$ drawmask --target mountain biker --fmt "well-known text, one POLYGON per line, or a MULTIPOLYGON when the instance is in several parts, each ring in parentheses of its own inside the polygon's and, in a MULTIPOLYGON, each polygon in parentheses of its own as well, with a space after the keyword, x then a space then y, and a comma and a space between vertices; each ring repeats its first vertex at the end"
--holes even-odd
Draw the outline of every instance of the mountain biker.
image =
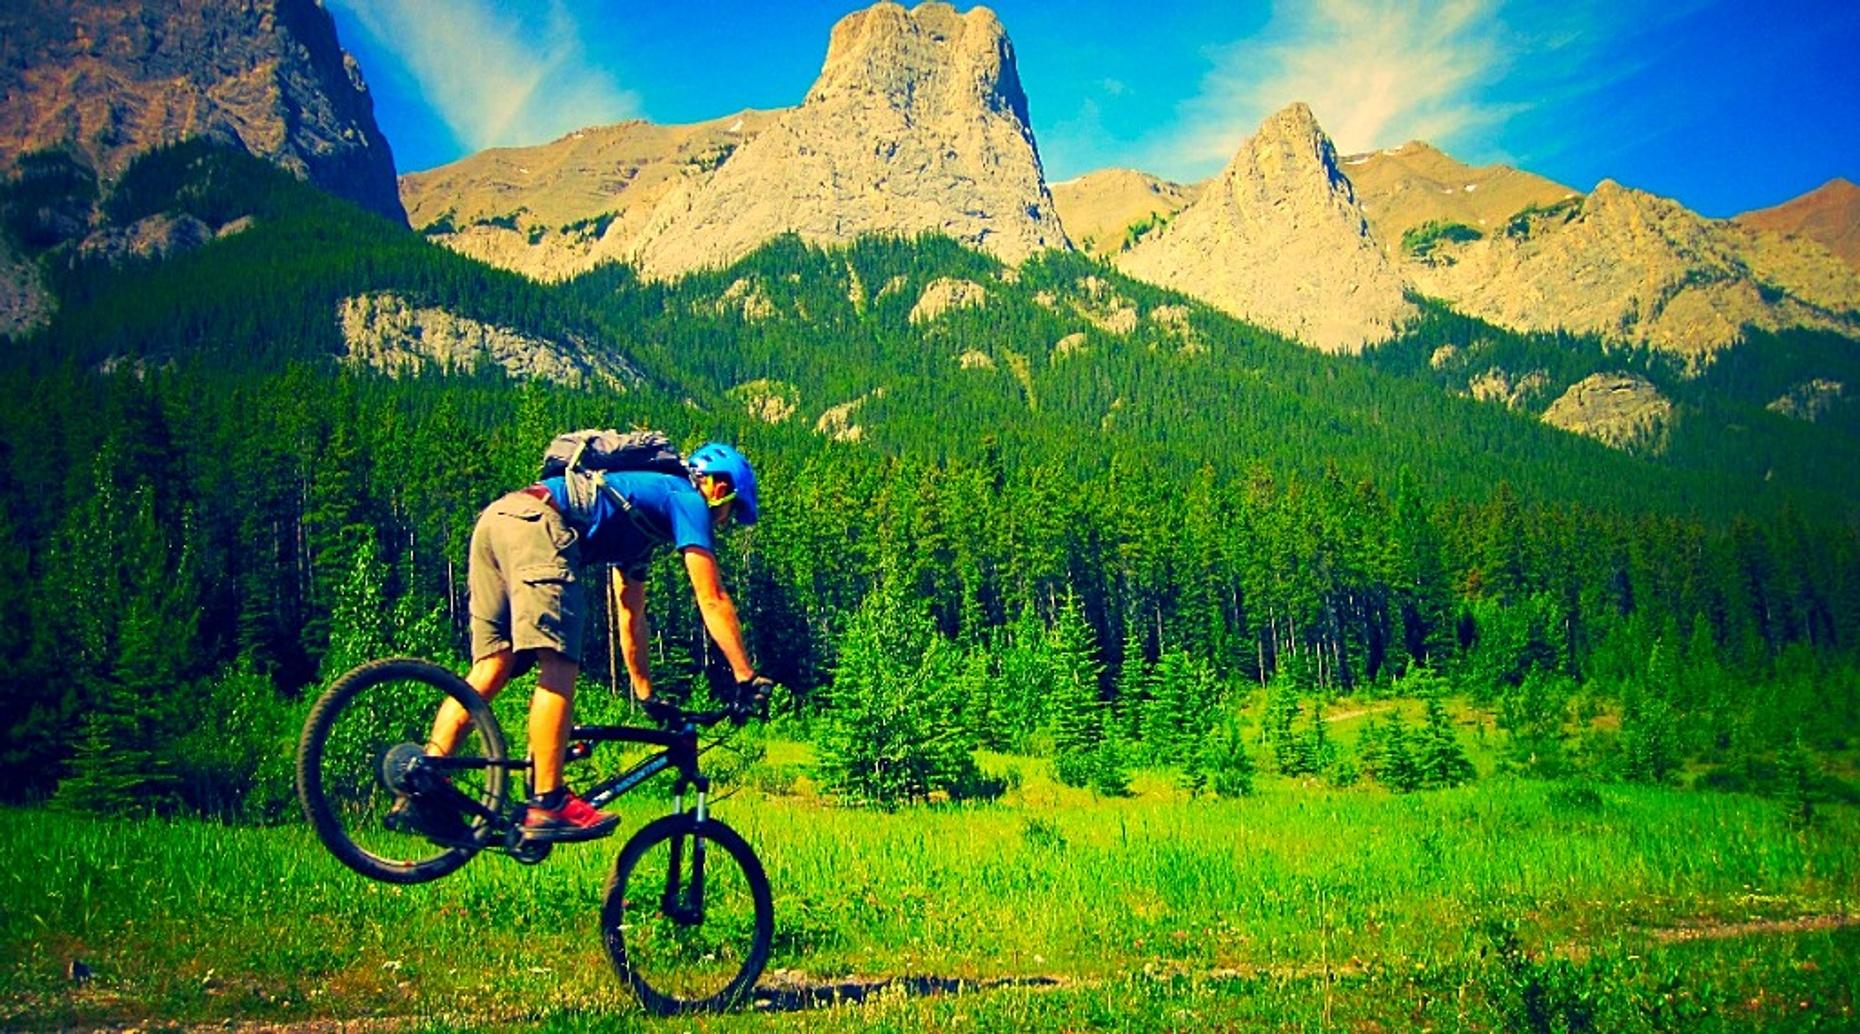
MULTIPOLYGON (((771 682, 757 674, 747 654, 735 608, 723 586, 712 537, 732 519, 749 526, 759 515, 755 475, 747 459, 729 444, 709 443, 690 454, 690 478, 645 471, 609 471, 586 519, 572 518, 563 476, 551 477, 500 498, 480 514, 471 539, 468 572, 473 662, 465 680, 488 700, 533 663, 539 670, 528 726, 534 794, 523 821, 526 838, 559 843, 592 839, 611 834, 619 818, 596 810, 561 783, 586 604, 577 571, 584 565, 610 564, 619 590, 621 647, 634 695, 651 719, 662 722, 677 710, 653 694, 646 649, 645 576, 652 554, 666 544, 680 551, 705 625, 732 669, 741 699, 765 701, 771 682)), ((468 719, 463 707, 448 699, 439 710, 427 748, 430 754, 450 753, 468 719)))

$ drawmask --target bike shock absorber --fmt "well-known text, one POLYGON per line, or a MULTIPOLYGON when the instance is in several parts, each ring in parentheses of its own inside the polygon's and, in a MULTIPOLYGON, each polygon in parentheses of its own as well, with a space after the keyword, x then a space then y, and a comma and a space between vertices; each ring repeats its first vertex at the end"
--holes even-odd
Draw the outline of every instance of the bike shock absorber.
POLYGON ((593 750, 593 743, 585 741, 570 742, 565 751, 565 762, 577 762, 591 757, 593 750))

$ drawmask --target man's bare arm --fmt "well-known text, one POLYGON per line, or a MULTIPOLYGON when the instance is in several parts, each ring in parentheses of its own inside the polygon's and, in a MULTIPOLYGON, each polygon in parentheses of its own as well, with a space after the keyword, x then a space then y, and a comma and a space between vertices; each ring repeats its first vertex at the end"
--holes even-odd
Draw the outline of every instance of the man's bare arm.
POLYGON ((684 561, 705 626, 727 659, 738 682, 747 681, 755 675, 755 670, 749 659, 734 606, 722 583, 720 571, 713 554, 701 548, 689 547, 683 550, 684 561))
POLYGON ((635 697, 644 699, 652 695, 649 662, 645 644, 647 637, 644 580, 630 580, 616 567, 611 571, 619 590, 621 652, 635 697))

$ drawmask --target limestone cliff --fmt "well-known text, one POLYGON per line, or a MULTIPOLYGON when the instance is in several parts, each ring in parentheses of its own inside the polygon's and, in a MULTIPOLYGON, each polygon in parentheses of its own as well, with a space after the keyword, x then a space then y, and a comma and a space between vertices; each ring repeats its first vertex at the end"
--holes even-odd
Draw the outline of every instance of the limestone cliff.
POLYGON ((844 17, 834 28, 821 74, 802 103, 739 149, 710 179, 674 192, 659 205, 631 251, 645 275, 661 278, 728 263, 777 235, 792 232, 813 243, 843 243, 863 234, 943 233, 1016 264, 1038 249, 1068 246, 1046 188, 1010 41, 993 12, 979 6, 962 15, 946 3, 929 2, 910 10, 889 1, 844 17))
POLYGON ((1119 256, 1115 264, 1126 273, 1183 291, 1245 320, 1253 321, 1330 352, 1356 352, 1366 343, 1385 341, 1413 314, 1401 280, 1373 238, 1330 141, 1301 102, 1269 118, 1221 173, 1160 233, 1119 256))
POLYGON ((568 387, 598 386, 621 390, 638 385, 643 378, 626 361, 596 352, 579 340, 548 341, 458 315, 441 308, 417 305, 389 291, 348 297, 339 302, 334 314, 348 351, 344 361, 393 374, 414 373, 430 367, 446 372, 468 373, 484 365, 499 367, 511 377, 542 380, 568 387))
POLYGON ((22 154, 55 148, 72 152, 107 180, 120 173, 137 153, 192 137, 209 137, 268 159, 310 182, 397 221, 404 221, 390 151, 373 118, 372 101, 357 64, 338 43, 333 21, 317 0, 165 0, 159 4, 105 0, 10 0, 0 8, 0 169, 11 169, 22 154))

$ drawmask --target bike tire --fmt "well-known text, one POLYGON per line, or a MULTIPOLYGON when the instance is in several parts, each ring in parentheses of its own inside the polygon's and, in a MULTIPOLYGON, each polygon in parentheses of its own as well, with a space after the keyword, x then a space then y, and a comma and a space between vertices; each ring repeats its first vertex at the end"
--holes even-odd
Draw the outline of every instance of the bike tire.
POLYGON ((773 934, 773 909, 769 880, 755 852, 737 832, 711 818, 699 823, 693 813, 665 817, 645 826, 623 846, 604 897, 601 922, 604 943, 615 972, 632 987, 647 1011, 662 1016, 699 1012, 722 1012, 745 1002, 767 963, 773 934), (704 851, 702 916, 694 923, 669 917, 663 905, 673 885, 686 892, 692 858, 699 843, 704 851))
POLYGON ((455 871, 484 847, 492 833, 491 823, 481 814, 446 841, 390 828, 386 817, 397 797, 379 775, 380 764, 387 751, 425 744, 439 705, 448 697, 464 706, 469 719, 453 757, 481 759, 485 765, 448 776, 465 784, 456 788, 491 814, 503 814, 507 790, 506 749, 501 729, 486 702, 457 674, 426 661, 392 657, 364 664, 343 675, 318 699, 307 718, 297 753, 297 791, 303 811, 322 843, 348 868, 377 881, 406 884, 430 881, 455 871))

